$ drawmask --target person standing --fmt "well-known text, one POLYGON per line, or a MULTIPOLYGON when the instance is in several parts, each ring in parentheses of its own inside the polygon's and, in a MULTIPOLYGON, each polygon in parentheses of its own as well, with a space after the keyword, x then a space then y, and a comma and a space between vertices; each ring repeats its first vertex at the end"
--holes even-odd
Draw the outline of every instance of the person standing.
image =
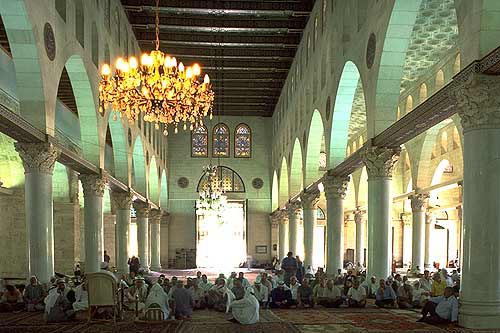
POLYGON ((285 272, 285 282, 288 286, 290 283, 290 278, 297 275, 298 268, 298 264, 296 258, 293 257, 293 253, 288 251, 287 256, 287 257, 283 259, 281 267, 285 272))

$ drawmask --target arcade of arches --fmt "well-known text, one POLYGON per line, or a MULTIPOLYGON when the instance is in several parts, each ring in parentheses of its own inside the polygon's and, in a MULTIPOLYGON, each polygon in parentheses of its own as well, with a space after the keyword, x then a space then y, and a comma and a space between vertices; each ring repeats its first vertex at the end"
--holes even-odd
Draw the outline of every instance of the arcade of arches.
POLYGON ((284 15, 295 11, 301 15, 287 21, 296 28, 279 26, 283 20, 269 20, 270 29, 228 31, 221 40, 198 27, 184 27, 174 7, 204 7, 196 1, 174 1, 172 8, 164 1, 162 25, 166 53, 170 46, 189 61, 198 59, 194 49, 214 81, 217 95, 214 119, 199 128, 165 136, 143 120, 131 125, 123 119, 113 120, 111 110, 102 115, 97 112, 99 66, 120 56, 138 55, 149 47, 145 1, 119 0, 0 0, 0 236, 0 278, 37 276, 45 283, 55 272, 70 273, 77 262, 88 272, 99 271, 104 249, 119 272, 128 271, 127 258, 137 255, 144 269, 192 268, 197 266, 197 248, 207 233, 194 208, 202 178, 202 167, 212 161, 221 165, 220 176, 240 225, 231 235, 243 238, 236 245, 241 260, 263 265, 292 251, 314 268, 323 267, 331 275, 348 262, 364 264, 369 274, 385 279, 394 268, 415 272, 438 267, 461 267, 459 324, 464 327, 500 329, 500 164, 500 77, 500 2, 483 0, 350 0, 283 1, 283 5, 241 8, 237 1, 220 1, 243 11, 270 9, 284 15), (221 78, 210 48, 223 50, 219 58, 227 58, 221 78), (213 42, 185 46, 201 36, 213 42), (180 36, 193 36, 191 42, 172 37, 178 27, 180 36), (238 37, 252 39, 254 44, 239 45, 238 37), (239 88, 230 85, 245 81, 239 88))

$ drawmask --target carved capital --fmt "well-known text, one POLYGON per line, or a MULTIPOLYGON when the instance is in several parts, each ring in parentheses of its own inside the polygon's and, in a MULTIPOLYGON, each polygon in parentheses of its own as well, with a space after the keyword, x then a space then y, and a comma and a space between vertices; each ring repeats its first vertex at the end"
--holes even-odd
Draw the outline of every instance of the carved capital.
POLYGON ((358 207, 354 212, 354 220, 356 224, 364 222, 365 218, 366 211, 362 210, 358 207))
POLYGON ((136 217, 141 218, 148 218, 150 210, 150 206, 149 203, 145 203, 140 201, 135 201, 133 204, 133 206, 136 212, 136 217))
POLYGON ((413 194, 408 197, 410 199, 411 203, 411 207, 413 212, 421 212, 426 211, 428 203, 429 194, 427 193, 416 193, 418 194, 413 194))
POLYGON ((371 147, 368 147, 365 151, 362 152, 362 158, 367 170, 368 178, 392 178, 394 166, 398 159, 401 149, 399 148, 371 147))
POLYGON ((304 190, 300 195, 301 204, 303 209, 311 210, 315 210, 317 209, 317 205, 319 201, 320 195, 320 191, 316 188, 314 189, 304 190))
POLYGON ((157 223, 159 224, 162 217, 163 213, 161 210, 157 209, 151 209, 149 213, 149 222, 153 223, 157 223))
POLYGON ((107 182, 107 177, 104 175, 82 174, 80 174, 79 178, 82 184, 84 196, 90 195, 91 196, 96 196, 103 197, 105 189, 107 182))
POLYGON ((165 211, 163 211, 161 216, 160 223, 166 225, 168 225, 170 221, 171 217, 171 214, 169 212, 165 211))
POLYGON ((497 76, 475 73, 468 76, 468 78, 465 82, 452 92, 457 102, 457 113, 459 114, 464 131, 480 128, 500 128, 500 77, 497 76))
POLYGON ((426 224, 430 224, 434 223, 435 219, 434 213, 433 215, 432 212, 427 212, 425 218, 425 222, 426 224))
POLYGON ((294 218, 300 219, 301 213, 301 206, 299 202, 291 202, 286 205, 287 214, 289 219, 294 218))
POLYGON ((327 200, 332 199, 345 199, 347 192, 348 184, 350 180, 350 176, 343 177, 333 176, 329 171, 325 173, 323 179, 323 183, 325 191, 325 195, 327 200))
POLYGON ((27 143, 17 142, 15 145, 15 149, 19 154, 19 155, 22 160, 25 171, 25 173, 30 173, 34 171, 38 171, 42 173, 49 174, 53 174, 55 163, 60 153, 61 152, 52 145, 52 144, 44 142, 42 143, 27 143))
POLYGON ((110 197, 112 210, 130 210, 132 205, 133 195, 129 192, 120 192, 112 191, 110 197))

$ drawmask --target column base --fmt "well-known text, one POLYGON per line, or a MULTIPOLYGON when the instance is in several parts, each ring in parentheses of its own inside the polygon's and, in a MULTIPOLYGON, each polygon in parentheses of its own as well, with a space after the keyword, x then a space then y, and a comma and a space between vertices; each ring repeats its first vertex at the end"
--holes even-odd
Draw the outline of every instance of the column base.
POLYGON ((459 325, 466 328, 479 329, 500 329, 500 301, 480 302, 468 301, 460 300, 459 319, 459 325))
POLYGON ((162 268, 161 265, 159 266, 153 266, 149 269, 152 271, 158 272, 161 271, 162 268))

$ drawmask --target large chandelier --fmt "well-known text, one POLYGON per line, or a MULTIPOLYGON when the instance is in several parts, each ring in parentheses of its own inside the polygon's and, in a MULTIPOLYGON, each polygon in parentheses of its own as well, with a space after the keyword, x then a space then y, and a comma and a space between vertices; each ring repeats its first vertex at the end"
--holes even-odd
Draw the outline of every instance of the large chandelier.
MULTIPOLYGON (((178 63, 175 57, 170 57, 159 50, 159 27, 158 0, 156 4, 155 33, 156 32, 155 50, 141 55, 140 62, 134 57, 130 57, 128 61, 118 57, 115 66, 115 71, 113 75, 110 65, 104 64, 101 69, 102 78, 99 84, 99 109, 102 115, 109 104, 114 112, 114 120, 117 120, 117 112, 121 118, 125 114, 130 124, 134 124, 142 112, 144 121, 155 123, 155 128, 159 129, 160 122, 166 125, 173 124, 176 134, 178 126, 182 121, 184 130, 186 130, 189 121, 191 130, 197 126, 201 126, 203 117, 208 115, 212 116, 212 111, 214 96, 209 77, 206 73, 201 81, 201 68, 198 63, 186 68, 182 62, 178 63)), ((167 125, 163 134, 168 135, 167 125)))
POLYGON ((219 222, 223 222, 221 220, 227 203, 227 199, 222 190, 222 186, 220 186, 217 174, 218 167, 211 164, 207 166, 203 167, 203 172, 206 176, 208 185, 207 189, 201 189, 199 193, 199 198, 196 202, 196 214, 199 216, 210 216, 218 218, 219 222))

